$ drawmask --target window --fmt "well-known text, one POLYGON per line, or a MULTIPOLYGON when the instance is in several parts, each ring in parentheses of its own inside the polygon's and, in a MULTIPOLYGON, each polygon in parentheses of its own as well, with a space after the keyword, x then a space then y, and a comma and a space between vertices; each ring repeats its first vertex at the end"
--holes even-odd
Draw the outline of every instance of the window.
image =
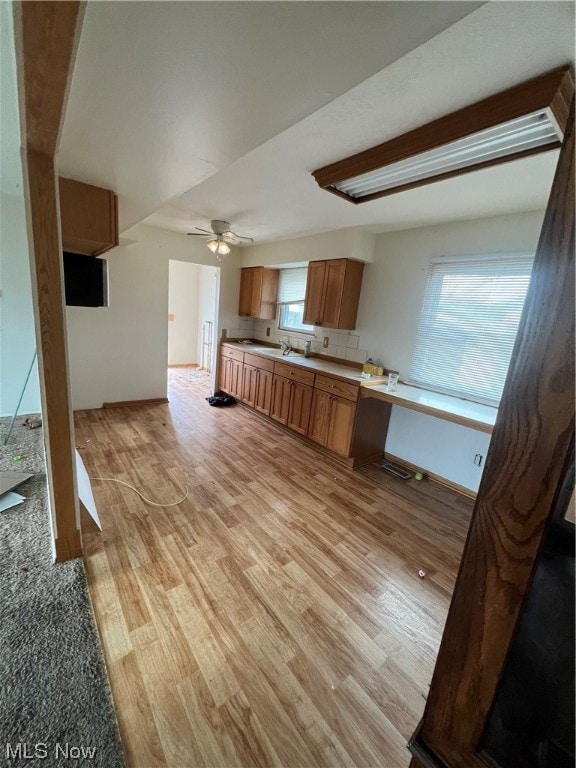
POLYGON ((432 260, 417 336, 417 340, 408 382, 430 389, 493 405, 499 404, 503 388, 532 269, 533 254, 494 254, 467 258, 440 258, 432 260))
POLYGON ((307 274, 307 267, 302 268, 282 269, 280 273, 279 286, 279 319, 278 323, 279 329, 313 333, 313 326, 303 324, 303 316, 307 274))

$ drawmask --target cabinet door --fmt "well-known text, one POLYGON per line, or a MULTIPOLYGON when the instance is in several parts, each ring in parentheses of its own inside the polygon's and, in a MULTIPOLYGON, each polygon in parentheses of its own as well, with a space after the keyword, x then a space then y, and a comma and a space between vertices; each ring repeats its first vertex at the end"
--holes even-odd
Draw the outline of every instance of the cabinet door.
POLYGON ((243 369, 242 396, 242 400, 249 406, 254 407, 256 399, 257 379, 258 369, 253 366, 244 364, 243 369))
POLYGON ((322 326, 322 309, 324 290, 324 283, 326 266, 326 262, 320 261, 310 262, 308 266, 306 290, 303 320, 305 324, 317 326, 322 326))
POLYGON ((272 372, 260 369, 257 371, 257 382, 255 403, 254 405, 255 409, 269 416, 270 414, 272 399, 272 390, 273 376, 272 372))
POLYGON ((295 431, 303 435, 307 435, 310 416, 313 391, 312 387, 291 381, 290 409, 289 411, 288 426, 295 431))
POLYGON ((230 365, 229 367, 230 360, 227 358, 221 355, 219 359, 219 389, 227 393, 230 393, 230 365))
POLYGON ((272 391, 270 417, 284 425, 288 423, 290 404, 291 384, 292 382, 285 378, 280 376, 274 375, 272 385, 272 391))
POLYGON ((59 190, 62 242, 63 250, 93 256, 101 254, 118 244, 117 197, 112 191, 66 178, 59 178, 59 190))
POLYGON ((253 291, 254 281, 254 268, 243 268, 241 271, 240 290, 239 305, 239 316, 250 317, 252 310, 253 291))
POLYGON ((242 399, 243 369, 243 363, 236 360, 230 359, 228 360, 230 367, 230 374, 229 393, 237 399, 242 399))
POLYGON ((308 437, 323 446, 327 445, 332 400, 332 396, 327 393, 318 390, 314 390, 308 437))
POLYGON ((259 318, 260 316, 263 282, 263 268, 255 268, 252 270, 251 285, 250 307, 249 316, 253 318, 259 318))
POLYGON ((331 328, 338 328, 339 324, 347 262, 343 260, 326 261, 325 279, 324 282, 324 296, 321 319, 323 324, 331 328))
POLYGON ((327 448, 336 453, 345 457, 349 457, 354 426, 356 411, 356 403, 346 399, 334 396, 330 396, 332 399, 332 404, 328 434, 326 445, 327 448))

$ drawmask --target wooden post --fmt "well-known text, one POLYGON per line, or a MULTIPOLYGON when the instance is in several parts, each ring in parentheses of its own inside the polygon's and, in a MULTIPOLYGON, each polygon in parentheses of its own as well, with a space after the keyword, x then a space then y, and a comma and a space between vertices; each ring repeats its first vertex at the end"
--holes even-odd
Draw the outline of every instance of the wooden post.
POLYGON ((84 4, 72 0, 68 2, 31 2, 14 3, 21 119, 26 162, 24 177, 27 184, 27 210, 31 239, 32 277, 36 298, 36 319, 40 378, 43 402, 43 424, 46 443, 47 474, 54 524, 56 559, 62 561, 80 556, 82 552, 75 471, 74 437, 69 384, 57 178, 55 162, 65 105, 83 16, 84 4))

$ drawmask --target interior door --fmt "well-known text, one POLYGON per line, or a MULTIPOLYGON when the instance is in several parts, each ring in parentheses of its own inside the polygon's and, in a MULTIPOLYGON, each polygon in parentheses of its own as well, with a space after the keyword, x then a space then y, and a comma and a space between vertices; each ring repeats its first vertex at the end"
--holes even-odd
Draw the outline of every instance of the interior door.
POLYGON ((415 757, 411 766, 445 765, 454 768, 470 768, 489 765, 482 752, 482 742, 528 590, 535 576, 537 556, 541 549, 570 465, 574 443, 574 327, 575 283, 574 260, 574 106, 572 102, 568 124, 536 254, 532 277, 479 491, 421 725, 409 746, 415 757))

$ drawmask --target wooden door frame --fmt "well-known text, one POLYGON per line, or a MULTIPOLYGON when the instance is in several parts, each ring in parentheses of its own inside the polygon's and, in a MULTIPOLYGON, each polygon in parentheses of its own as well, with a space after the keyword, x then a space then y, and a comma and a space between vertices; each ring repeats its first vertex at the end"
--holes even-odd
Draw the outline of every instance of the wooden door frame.
POLYGON ((28 0, 13 3, 25 193, 37 340, 48 485, 51 507, 56 558, 59 563, 82 555, 76 478, 74 429, 71 405, 67 347, 58 184, 56 161, 62 125, 86 4, 78 1, 28 0))
POLYGON ((409 746, 414 757, 411 766, 465 768, 488 766, 480 753, 481 741, 532 578, 549 520, 553 515, 574 446, 575 237, 574 226, 574 109, 573 86, 570 115, 535 258, 531 281, 482 478, 422 722, 409 746))

